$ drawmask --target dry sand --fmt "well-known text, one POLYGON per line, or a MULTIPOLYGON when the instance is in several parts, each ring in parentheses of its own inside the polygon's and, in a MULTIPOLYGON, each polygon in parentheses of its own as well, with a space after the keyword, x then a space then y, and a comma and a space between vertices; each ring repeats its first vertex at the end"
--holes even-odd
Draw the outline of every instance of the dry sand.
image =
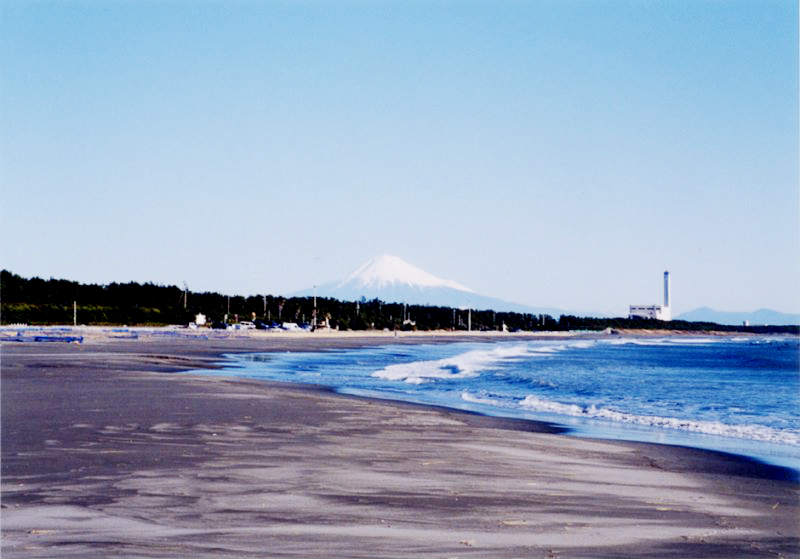
POLYGON ((418 337, 245 337, 209 340, 93 340, 81 345, 42 343, 2 343, 2 557, 487 557, 797 557, 800 546, 798 484, 778 479, 782 470, 715 453, 655 445, 587 440, 560 435, 544 423, 495 419, 446 410, 342 396, 320 389, 217 377, 166 373, 214 365, 225 352, 303 350, 393 342, 413 343, 418 337))

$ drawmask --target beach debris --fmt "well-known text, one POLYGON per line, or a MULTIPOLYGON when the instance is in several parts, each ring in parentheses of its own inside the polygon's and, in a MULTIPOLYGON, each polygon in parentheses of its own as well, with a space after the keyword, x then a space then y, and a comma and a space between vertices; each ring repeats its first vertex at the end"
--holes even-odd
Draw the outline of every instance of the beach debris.
POLYGON ((507 526, 523 526, 528 524, 528 521, 523 519, 508 519, 501 521, 501 524, 507 526))
POLYGON ((55 342, 81 344, 84 340, 83 336, 47 336, 43 335, 31 336, 26 336, 18 335, 15 337, 2 338, 6 341, 27 342, 55 342))

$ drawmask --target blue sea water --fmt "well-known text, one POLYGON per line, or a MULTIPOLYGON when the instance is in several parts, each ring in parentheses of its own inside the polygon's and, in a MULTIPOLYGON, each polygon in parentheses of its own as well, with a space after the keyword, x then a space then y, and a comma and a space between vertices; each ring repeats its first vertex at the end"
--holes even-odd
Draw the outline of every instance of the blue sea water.
POLYGON ((682 337, 642 338, 616 337, 581 339, 397 345, 313 353, 270 353, 229 356, 234 362, 221 373, 249 378, 317 384, 331 387, 338 392, 456 408, 497 416, 542 420, 565 426, 574 435, 681 445, 740 454, 800 471, 800 341, 795 337, 682 337))

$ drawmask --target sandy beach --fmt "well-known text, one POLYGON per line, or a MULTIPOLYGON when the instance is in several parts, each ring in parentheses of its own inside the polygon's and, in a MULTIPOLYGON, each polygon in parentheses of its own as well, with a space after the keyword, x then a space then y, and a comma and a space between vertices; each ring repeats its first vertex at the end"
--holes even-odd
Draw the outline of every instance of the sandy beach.
POLYGON ((781 479, 781 470, 728 455, 659 445, 578 439, 544 423, 496 419, 448 410, 337 395, 321 388, 184 374, 180 371, 216 366, 224 353, 255 351, 296 351, 375 344, 457 340, 456 336, 248 336, 208 339, 86 339, 83 344, 3 342, 2 346, 2 557, 428 557, 432 558, 613 557, 797 557, 800 552, 800 494, 797 484, 781 479))

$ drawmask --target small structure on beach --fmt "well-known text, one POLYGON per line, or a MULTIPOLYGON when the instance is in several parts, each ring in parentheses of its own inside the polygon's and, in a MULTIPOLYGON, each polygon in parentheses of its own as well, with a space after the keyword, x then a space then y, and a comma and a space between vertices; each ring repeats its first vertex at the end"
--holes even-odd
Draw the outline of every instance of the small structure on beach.
POLYGON ((669 271, 664 271, 664 298, 663 305, 631 305, 629 309, 629 318, 653 319, 667 321, 671 321, 670 294, 670 288, 669 271))

